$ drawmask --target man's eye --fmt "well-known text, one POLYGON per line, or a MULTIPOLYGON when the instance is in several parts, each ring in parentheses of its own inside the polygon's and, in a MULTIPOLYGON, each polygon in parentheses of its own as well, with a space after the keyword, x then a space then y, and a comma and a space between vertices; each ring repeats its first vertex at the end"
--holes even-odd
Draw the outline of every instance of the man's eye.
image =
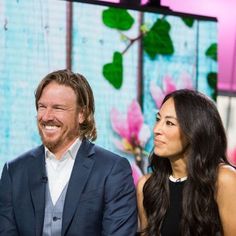
POLYGON ((53 109, 60 111, 62 111, 66 109, 62 107, 61 107, 56 107, 53 109))
POLYGON ((46 107, 43 105, 38 105, 38 109, 44 109, 46 107))

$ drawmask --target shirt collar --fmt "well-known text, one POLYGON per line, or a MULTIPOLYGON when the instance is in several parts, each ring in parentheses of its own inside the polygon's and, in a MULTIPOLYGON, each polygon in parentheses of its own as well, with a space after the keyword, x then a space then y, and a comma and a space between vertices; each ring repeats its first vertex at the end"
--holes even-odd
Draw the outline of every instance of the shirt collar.
MULTIPOLYGON (((62 156, 61 160, 64 160, 67 156, 68 158, 68 154, 74 161, 76 157, 76 156, 82 142, 80 139, 81 138, 77 138, 72 144, 66 151, 62 156)), ((54 159, 55 157, 55 155, 45 146, 44 145, 45 149, 45 157, 50 159, 54 159)))

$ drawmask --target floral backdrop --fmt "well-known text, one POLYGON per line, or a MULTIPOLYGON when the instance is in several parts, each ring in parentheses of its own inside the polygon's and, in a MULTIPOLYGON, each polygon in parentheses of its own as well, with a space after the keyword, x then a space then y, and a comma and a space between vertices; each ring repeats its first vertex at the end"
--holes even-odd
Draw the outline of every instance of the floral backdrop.
POLYGON ((7 161, 40 144, 35 118, 36 112, 34 106, 34 91, 39 81, 48 73, 56 69, 69 68, 76 72, 82 73, 89 81, 94 92, 96 109, 95 115, 98 131, 98 137, 96 143, 129 159, 132 167, 135 183, 141 175, 147 171, 147 157, 152 148, 152 131, 155 120, 155 116, 163 98, 168 92, 181 88, 189 88, 199 90, 216 100, 217 66, 217 23, 214 19, 203 17, 197 18, 190 15, 165 14, 161 12, 149 12, 117 8, 113 5, 101 5, 53 0, 20 0, 14 1, 0 0, 0 21, 2 26, 0 30, 0 87, 1 91, 0 98, 0 167, 7 161))

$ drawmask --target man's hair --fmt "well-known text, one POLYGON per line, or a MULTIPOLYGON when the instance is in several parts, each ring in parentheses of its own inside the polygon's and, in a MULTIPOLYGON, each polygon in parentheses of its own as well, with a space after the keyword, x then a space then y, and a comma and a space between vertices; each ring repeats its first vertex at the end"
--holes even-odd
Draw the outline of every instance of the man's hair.
POLYGON ((52 72, 45 76, 39 84, 35 92, 35 103, 37 111, 38 109, 38 102, 40 98, 45 87, 52 82, 56 82, 57 84, 67 86, 73 89, 76 95, 77 101, 77 107, 78 111, 83 113, 84 119, 83 123, 79 125, 79 132, 80 138, 87 138, 92 140, 96 140, 97 134, 94 116, 95 109, 94 102, 94 98, 92 90, 88 82, 84 76, 78 73, 74 73, 68 69, 60 70, 52 72))

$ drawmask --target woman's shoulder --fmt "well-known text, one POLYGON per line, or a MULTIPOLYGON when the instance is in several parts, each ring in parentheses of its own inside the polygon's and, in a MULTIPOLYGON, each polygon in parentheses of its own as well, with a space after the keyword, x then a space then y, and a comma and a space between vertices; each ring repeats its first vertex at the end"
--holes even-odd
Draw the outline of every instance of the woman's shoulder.
POLYGON ((232 194, 235 195, 236 193, 236 169, 233 167, 229 165, 225 164, 221 164, 219 167, 217 183, 218 189, 218 198, 220 198, 223 196, 227 196, 232 194))
POLYGON ((150 178, 151 174, 146 174, 142 176, 139 180, 137 184, 137 190, 138 192, 143 190, 143 188, 147 180, 150 178))
POLYGON ((224 184, 222 185, 228 184, 226 185, 236 183, 236 169, 233 167, 229 165, 225 164, 220 164, 219 168, 218 177, 218 183, 219 185, 224 184))
POLYGON ((236 212, 236 203, 235 199, 236 195, 236 172, 235 168, 229 165, 223 164, 222 163, 219 167, 217 183, 217 193, 216 198, 222 223, 224 234, 225 235, 236 235, 236 228, 235 224, 236 212))

